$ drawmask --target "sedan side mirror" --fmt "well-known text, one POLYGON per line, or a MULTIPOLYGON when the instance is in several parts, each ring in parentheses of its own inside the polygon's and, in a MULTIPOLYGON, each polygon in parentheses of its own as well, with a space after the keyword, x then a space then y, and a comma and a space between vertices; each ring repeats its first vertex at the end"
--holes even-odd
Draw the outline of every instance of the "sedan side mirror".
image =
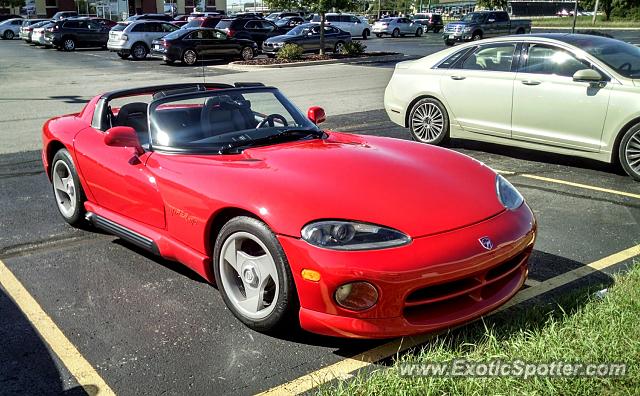
POLYGON ((317 106, 313 106, 308 109, 307 118, 317 125, 326 121, 326 116, 325 112, 323 108, 317 106))
POLYGON ((592 69, 583 69, 575 72, 573 76, 573 81, 580 82, 600 82, 603 80, 603 76, 597 71, 592 69))
POLYGON ((124 126, 117 126, 109 129, 105 132, 104 138, 104 142, 107 146, 118 147, 129 147, 134 148, 136 154, 141 156, 145 152, 141 145, 136 132, 133 128, 124 126))

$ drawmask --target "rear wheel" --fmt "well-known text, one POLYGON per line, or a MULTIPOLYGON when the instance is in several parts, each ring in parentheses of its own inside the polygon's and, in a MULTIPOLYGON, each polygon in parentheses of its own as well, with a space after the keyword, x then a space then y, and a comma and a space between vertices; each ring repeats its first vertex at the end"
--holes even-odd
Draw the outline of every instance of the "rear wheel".
POLYGON ((131 51, 131 55, 134 60, 140 60, 144 59, 147 55, 148 51, 146 45, 142 43, 137 43, 132 46, 131 51))
POLYGON ((400 36, 400 32, 397 28, 393 30, 392 35, 393 38, 398 38, 400 36))
POLYGON ((184 51, 182 58, 182 62, 185 64, 190 66, 193 65, 197 62, 198 58, 197 53, 193 50, 189 49, 189 50, 184 51))
POLYGON ((482 33, 479 31, 477 31, 473 33, 472 37, 472 41, 482 40, 482 33))
POLYGON ((285 254, 274 233, 262 222, 253 218, 243 216, 232 219, 223 226, 216 240, 214 250, 214 270, 217 286, 226 305, 235 316, 247 326, 257 331, 268 332, 278 330, 294 318, 298 307, 297 297, 290 268, 285 254))
POLYGON ((446 46, 453 46, 455 42, 456 41, 452 40, 446 39, 444 42, 446 46))
POLYGON ((3 38, 6 39, 10 40, 14 38, 15 36, 14 32, 10 30, 6 30, 4 33, 3 38))
POLYGON ((54 196, 58 210, 66 222, 73 226, 80 226, 84 221, 84 217, 85 211, 84 206, 85 196, 80 183, 76 169, 71 156, 66 149, 61 149, 55 155, 51 164, 51 178, 54 196))
POLYGON ((421 37, 423 33, 423 32, 422 28, 418 28, 415 33, 416 38, 417 37, 421 37))
POLYGON ((74 40, 71 38, 64 38, 62 48, 66 51, 74 51, 76 47, 76 45, 75 40, 74 40))
POLYGON ((448 139, 449 135, 449 121, 447 113, 442 103, 435 99, 431 98, 424 98, 415 103, 410 112, 408 122, 410 131, 413 139, 419 142, 437 145, 448 139))
POLYGON ((636 180, 640 182, 640 124, 637 124, 628 130, 623 137, 620 143, 619 150, 619 159, 621 165, 627 174, 636 180))

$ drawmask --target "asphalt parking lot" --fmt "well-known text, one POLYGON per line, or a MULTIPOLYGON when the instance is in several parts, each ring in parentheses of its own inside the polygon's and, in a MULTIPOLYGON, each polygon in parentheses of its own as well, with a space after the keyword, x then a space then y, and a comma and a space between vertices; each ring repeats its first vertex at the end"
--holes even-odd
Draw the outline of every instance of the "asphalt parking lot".
MULTIPOLYGON (((85 373, 83 384, 99 379, 117 394, 251 394, 275 388, 274 393, 307 390, 325 367, 335 367, 338 374, 348 374, 349 358, 373 349, 379 352, 388 342, 343 340, 310 335, 292 327, 291 332, 278 338, 257 333, 243 326, 226 308, 217 290, 181 265, 152 256, 115 237, 90 230, 68 228, 55 209, 51 189, 42 168, 39 151, 39 128, 48 117, 78 110, 92 95, 118 87, 200 79, 202 68, 170 67, 155 59, 141 62, 125 61, 106 51, 86 50, 68 53, 28 47, 17 40, 0 44, 0 200, 4 215, 0 219, 0 333, 0 394, 83 394, 105 386, 94 381, 95 388, 79 386, 78 373, 85 373), (69 342, 46 343, 39 332, 54 325, 69 342)), ((538 304, 572 288, 611 282, 608 274, 625 269, 640 251, 640 186, 616 167, 592 161, 475 142, 455 140, 448 145, 500 171, 523 193, 539 222, 539 235, 530 264, 529 293, 538 304), (544 295, 535 290, 551 290, 544 295)), ((208 81, 264 81, 280 87, 301 108, 316 103, 328 109, 327 129, 408 139, 410 133, 390 122, 382 109, 381 94, 394 64, 338 65, 242 73, 232 72, 219 63, 211 62, 204 67, 208 81)), ((439 35, 429 34, 425 38, 373 39, 366 42, 371 50, 389 50, 393 40, 394 49, 417 57, 443 48, 439 35)), ((612 32, 626 41, 640 43, 640 32, 612 32)))

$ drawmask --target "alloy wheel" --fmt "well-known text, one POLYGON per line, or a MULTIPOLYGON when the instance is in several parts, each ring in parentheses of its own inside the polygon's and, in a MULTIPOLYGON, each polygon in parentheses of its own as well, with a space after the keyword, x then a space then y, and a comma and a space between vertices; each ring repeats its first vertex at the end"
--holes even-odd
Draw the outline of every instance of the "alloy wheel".
POLYGON ((435 103, 427 102, 419 105, 415 110, 411 118, 411 128, 417 138, 422 142, 429 143, 435 142, 444 130, 444 117, 439 107, 435 103))
POLYGON ((133 47, 132 52, 134 59, 142 59, 146 57, 146 49, 142 44, 138 44, 133 47))
POLYGON ((344 43, 340 42, 339 42, 335 44, 334 53, 342 53, 342 52, 344 48, 344 43))
POLYGON ((74 40, 70 39, 66 39, 63 44, 65 50, 67 51, 71 51, 75 49, 75 44, 74 40))
POLYGON ((197 54, 192 50, 188 50, 184 52, 183 58, 184 62, 189 65, 192 65, 196 63, 197 59, 197 54))
POLYGON ((219 266, 221 282, 231 303, 244 317, 254 320, 265 319, 274 309, 279 296, 279 280, 275 262, 265 244, 256 236, 248 232, 240 231, 232 234, 226 239, 221 249, 219 266))
POLYGON ((6 39, 8 39, 10 40, 14 38, 14 34, 13 31, 9 30, 7 30, 4 35, 6 39))
POLYGON ((628 139, 624 151, 625 158, 628 165, 636 174, 640 175, 640 129, 628 139))
POLYGON ((254 55, 252 48, 246 47, 242 50, 242 59, 246 61, 253 59, 254 55))
POLYGON ((60 160, 55 163, 52 176, 56 201, 60 212, 67 218, 73 216, 76 208, 76 196, 77 192, 72 173, 67 164, 64 161, 60 160))

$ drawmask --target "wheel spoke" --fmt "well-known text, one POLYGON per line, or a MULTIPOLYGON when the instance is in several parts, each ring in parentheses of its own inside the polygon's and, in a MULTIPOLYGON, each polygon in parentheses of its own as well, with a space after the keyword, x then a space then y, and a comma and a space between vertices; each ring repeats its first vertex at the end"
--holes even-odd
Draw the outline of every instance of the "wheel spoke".
POLYGON ((237 240, 233 240, 226 249, 224 253, 224 260, 235 270, 238 275, 240 275, 240 268, 243 261, 244 263, 244 258, 239 255, 243 252, 238 252, 237 247, 237 240))
POLYGON ((275 265, 269 255, 265 254, 265 255, 253 258, 252 260, 256 265, 260 273, 261 279, 261 283, 264 283, 269 278, 273 280, 277 279, 277 275, 275 272, 275 265))
POLYGON ((54 173, 53 180, 53 182, 55 189, 66 193, 66 187, 64 182, 62 178, 56 173, 54 173))
POLYGON ((259 292, 257 288, 250 287, 245 289, 247 293, 247 298, 238 302, 239 306, 252 313, 257 313, 263 306, 263 302, 259 292))

